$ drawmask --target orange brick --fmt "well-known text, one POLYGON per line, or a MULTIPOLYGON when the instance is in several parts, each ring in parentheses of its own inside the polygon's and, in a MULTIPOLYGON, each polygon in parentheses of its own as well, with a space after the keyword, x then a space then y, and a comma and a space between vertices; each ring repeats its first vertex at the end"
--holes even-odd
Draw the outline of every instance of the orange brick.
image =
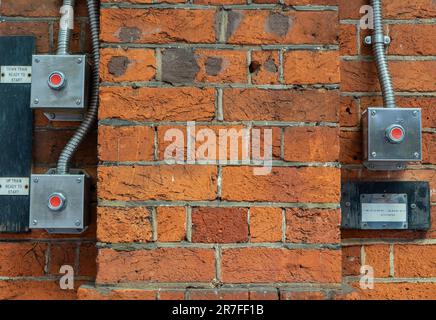
POLYGON ((97 283, 107 283, 140 282, 148 281, 159 282, 210 282, 215 276, 215 255, 214 250, 208 249, 166 248, 161 248, 153 250, 123 251, 115 251, 111 249, 100 249, 98 259, 98 266, 97 283))
POLYGON ((136 89, 120 87, 103 88, 100 91, 100 97, 101 103, 99 113, 99 119, 110 118, 144 121, 190 121, 213 120, 215 113, 215 91, 211 89, 187 88, 142 88, 136 89))
POLYGON ((207 50, 203 49, 201 50, 196 50, 195 53, 196 59, 199 66, 199 70, 195 78, 199 82, 222 83, 247 83, 247 51, 223 50, 207 50))
POLYGON ((371 266, 374 270, 374 276, 377 278, 388 277, 390 272, 390 260, 389 245, 364 245, 365 259, 365 265, 371 266))
POLYGON ((312 51, 289 51, 284 54, 284 79, 287 84, 320 84, 338 83, 340 82, 339 59, 337 51, 320 51, 316 52, 312 51))
POLYGON ((232 290, 218 289, 220 290, 206 290, 198 289, 196 290, 189 290, 188 294, 190 300, 248 300, 249 296, 248 291, 232 290))
POLYGON ((157 43, 184 42, 198 43, 202 42, 206 43, 210 43, 215 41, 214 23, 215 19, 215 11, 211 10, 160 9, 111 9, 100 9, 101 17, 101 40, 106 42, 157 43))
POLYGON ((45 272, 47 244, 41 243, 0 243, 0 277, 10 277, 33 276, 43 276, 45 272))
POLYGON ((337 91, 315 90, 291 91, 293 90, 271 90, 249 89, 225 89, 223 95, 224 120, 233 121, 248 120, 281 121, 329 121, 334 122, 338 121, 338 112, 339 96, 337 91))
POLYGON ((340 243, 340 232, 339 228, 340 222, 340 212, 336 210, 306 209, 294 208, 288 208, 286 211, 286 241, 296 243, 340 243))
POLYGON ((85 243, 81 244, 80 248, 79 263, 79 273, 81 276, 85 276, 92 277, 94 280, 96 276, 96 271, 97 265, 96 267, 97 249, 95 243, 93 243, 87 242, 89 243, 85 243))
POLYGON ((355 276, 360 275, 361 259, 361 246, 343 246, 342 249, 342 272, 343 276, 355 276))
POLYGON ((181 241, 185 240, 186 234, 186 209, 183 207, 157 207, 157 237, 158 241, 167 242, 172 242, 181 241))
POLYGON ((361 164, 363 157, 362 138, 362 134, 361 130, 357 131, 340 131, 340 159, 341 163, 346 164, 361 164))
POLYGON ((192 213, 192 242, 213 243, 229 243, 248 242, 248 234, 247 209, 243 208, 216 208, 203 207, 199 208, 193 208, 192 213))
POLYGON ((153 80, 156 72, 156 63, 154 50, 150 49, 136 49, 132 48, 128 49, 116 48, 105 48, 100 50, 101 58, 100 63, 101 67, 100 69, 102 81, 110 81, 114 82, 127 81, 148 81, 153 80))
POLYGON ((71 266, 73 269, 75 274, 78 275, 78 270, 76 270, 77 262, 76 264, 76 259, 78 251, 78 243, 60 243, 58 244, 52 244, 50 247, 50 273, 54 275, 58 275, 63 273, 60 273, 60 268, 65 265, 71 266))
POLYGON ((436 277, 436 251, 434 245, 419 245, 405 244, 403 245, 394 245, 394 254, 395 276, 398 277, 436 277))
POLYGON ((284 132, 284 160, 295 162, 307 162, 311 161, 316 162, 333 162, 339 160, 339 128, 333 127, 287 127, 284 132))
POLYGON ((102 161, 150 161, 154 159, 154 128, 147 126, 121 127, 101 126, 100 125, 98 138, 99 146, 99 159, 102 161))
POLYGON ((355 25, 341 24, 340 27, 340 54, 343 55, 347 56, 354 55, 358 54, 357 49, 357 26, 355 25))
POLYGON ((148 209, 143 207, 133 208, 122 208, 100 207, 98 209, 98 221, 97 236, 100 242, 146 242, 152 240, 152 231, 150 213, 148 209))
POLYGON ((298 11, 278 11, 256 10, 233 10, 228 13, 228 19, 226 38, 229 43, 238 44, 272 44, 276 43, 295 44, 311 44, 316 43, 329 44, 333 44, 337 42, 337 24, 331 22, 337 20, 337 13, 332 11, 318 11, 314 12, 298 11))
MULTIPOLYGON (((48 281, 15 280, 11 281, 0 281, 0 299, 3 300, 76 300, 76 290, 62 290, 59 285, 59 282, 50 280, 48 281)), ((79 287, 83 282, 79 281, 75 281, 75 288, 79 287)))
POLYGON ((111 200, 211 200, 215 199, 217 190, 217 168, 213 166, 205 166, 183 165, 177 166, 166 165, 162 166, 147 166, 129 167, 125 166, 115 167, 99 167, 99 188, 98 193, 100 198, 111 200))
POLYGON ((241 248, 239 249, 224 249, 222 253, 222 264, 221 269, 223 282, 228 283, 252 283, 275 282, 312 282, 329 283, 341 281, 341 255, 340 251, 324 250, 295 250, 268 248, 241 248))
POLYGON ((81 286, 78 291, 78 299, 81 300, 156 300, 156 291, 151 290, 131 289, 110 289, 86 286, 81 286))
POLYGON ((251 55, 251 59, 250 70, 251 75, 252 83, 257 84, 275 84, 279 83, 279 58, 278 51, 253 51, 251 55))
POLYGON ((163 291, 159 291, 159 300, 184 300, 185 296, 185 294, 184 290, 165 290, 163 291))
POLYGON ((251 242, 277 242, 281 241, 282 235, 282 208, 274 208, 252 207, 250 210, 250 230, 251 242))
POLYGON ((341 127, 354 127, 359 125, 360 114, 359 105, 358 101, 356 99, 349 97, 341 97, 340 100, 340 123, 341 127))
POLYGON ((317 291, 293 291, 281 290, 280 293, 280 299, 283 300, 325 300, 326 298, 325 294, 323 292, 317 291))
POLYGON ((272 168, 271 174, 265 175, 255 175, 253 172, 253 167, 224 167, 222 177, 222 199, 229 201, 266 201, 289 202, 335 202, 339 201, 340 179, 340 170, 333 168, 308 168, 278 167, 272 168))

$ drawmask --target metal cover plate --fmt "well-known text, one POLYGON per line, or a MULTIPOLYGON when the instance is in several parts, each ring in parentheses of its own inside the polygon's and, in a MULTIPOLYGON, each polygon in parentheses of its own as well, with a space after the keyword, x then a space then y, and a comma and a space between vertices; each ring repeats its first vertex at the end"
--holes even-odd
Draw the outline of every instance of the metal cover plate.
POLYGON ((31 178, 30 203, 30 228, 57 229, 80 229, 86 227, 87 182, 85 174, 70 174, 66 175, 48 174, 34 174, 31 178), (54 193, 62 193, 66 198, 66 207, 61 211, 53 211, 49 209, 48 204, 49 196, 54 193))
POLYGON ((1 66, 1 75, 0 82, 3 83, 15 84, 31 83, 31 66, 1 66))
POLYGON ((6 195, 11 196, 18 196, 25 195, 25 196, 29 195, 29 178, 0 178, 0 196, 6 195))
POLYGON ((360 198, 361 202, 361 211, 362 229, 388 229, 390 228, 395 229, 407 229, 407 194, 361 194, 360 198))
POLYGON ((402 162, 409 161, 421 161, 422 157, 421 134, 422 129, 421 124, 421 110, 417 108, 397 108, 393 109, 385 108, 369 108, 367 112, 367 140, 365 153, 367 154, 369 161, 398 161, 402 162), (397 144, 389 142, 386 137, 386 129, 393 124, 401 125, 406 131, 405 140, 397 144))
POLYGON ((32 66, 31 107, 31 108, 54 109, 70 109, 69 111, 75 110, 80 113, 86 106, 87 84, 86 86, 87 68, 86 55, 70 55, 66 56, 50 55, 33 55, 32 66), (58 71, 63 73, 66 78, 66 85, 60 90, 54 90, 49 87, 48 83, 49 75, 54 71, 58 71))

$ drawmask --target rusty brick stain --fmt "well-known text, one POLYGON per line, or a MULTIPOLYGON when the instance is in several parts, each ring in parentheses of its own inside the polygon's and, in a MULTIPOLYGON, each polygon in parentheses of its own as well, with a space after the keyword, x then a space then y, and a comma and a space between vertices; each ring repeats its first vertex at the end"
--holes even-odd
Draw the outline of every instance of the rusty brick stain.
POLYGON ((221 72, 222 68, 223 59, 218 57, 208 57, 206 60, 205 65, 205 69, 207 74, 212 76, 216 76, 217 75, 221 72))
POLYGON ((118 33, 118 38, 123 42, 134 42, 140 39, 142 33, 140 29, 136 27, 121 27, 118 33))
POLYGON ((280 37, 285 37, 288 32, 291 25, 291 22, 289 17, 280 13, 271 13, 266 20, 265 31, 272 33, 280 37))
POLYGON ((124 56, 113 56, 108 63, 108 67, 109 73, 115 76, 119 76, 124 75, 130 62, 128 58, 124 56))

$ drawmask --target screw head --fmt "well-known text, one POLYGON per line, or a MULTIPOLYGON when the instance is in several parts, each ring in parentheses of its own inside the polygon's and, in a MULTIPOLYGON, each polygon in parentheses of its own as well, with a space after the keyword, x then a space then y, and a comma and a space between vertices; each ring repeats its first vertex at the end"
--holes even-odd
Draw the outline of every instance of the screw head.
POLYGON ((77 61, 78 64, 81 64, 82 62, 82 58, 78 58, 77 61))
POLYGON ((80 220, 76 220, 75 224, 76 226, 80 226, 81 223, 80 220))
POLYGON ((82 181, 82 179, 81 178, 77 178, 76 181, 77 183, 81 183, 82 181))
POLYGON ((39 63, 41 61, 37 58, 36 57, 34 61, 36 62, 34 63, 39 63))
POLYGON ((76 105, 80 105, 81 103, 81 99, 77 99, 76 101, 76 105))
POLYGON ((39 103, 39 99, 37 98, 34 99, 34 104, 38 104, 39 103))
POLYGON ((375 116, 377 112, 375 110, 370 113, 372 114, 370 115, 375 116))
POLYGON ((38 178, 34 178, 33 181, 34 183, 38 183, 39 181, 39 179, 38 178))
POLYGON ((350 208, 351 204, 350 202, 346 202, 345 204, 348 208, 349 206, 350 208))
POLYGON ((414 110, 416 111, 413 111, 413 115, 416 116, 417 116, 418 112, 419 111, 414 110))
POLYGON ((34 225, 37 225, 38 221, 36 219, 32 221, 33 226, 34 225))
POLYGON ((414 153, 415 158, 419 158, 420 156, 421 155, 417 152, 414 153))
POLYGON ((415 208, 417 207, 415 203, 413 203, 412 205, 411 203, 411 208, 413 209, 417 209, 415 208))
POLYGON ((372 157, 376 157, 377 153, 375 152, 373 152, 371 153, 372 157))
POLYGON ((370 45, 372 41, 371 36, 366 36, 364 39, 364 43, 368 45, 370 45))

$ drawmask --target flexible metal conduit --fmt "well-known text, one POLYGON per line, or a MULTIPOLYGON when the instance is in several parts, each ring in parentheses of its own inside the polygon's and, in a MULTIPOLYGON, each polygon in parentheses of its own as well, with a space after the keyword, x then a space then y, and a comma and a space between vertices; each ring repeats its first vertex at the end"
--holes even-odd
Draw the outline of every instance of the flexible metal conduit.
POLYGON ((70 41, 72 30, 73 21, 71 21, 74 17, 74 8, 75 0, 64 0, 61 9, 62 16, 60 25, 58 37, 58 41, 57 54, 60 55, 65 55, 69 54, 70 41))
POLYGON ((90 130, 97 115, 99 99, 99 65, 100 61, 99 46, 99 19, 95 0, 87 0, 87 5, 91 35, 92 49, 92 66, 93 64, 91 80, 91 93, 89 105, 87 113, 83 121, 73 136, 69 141, 63 150, 58 161, 57 170, 57 174, 68 174, 70 161, 82 141, 90 130))
POLYGON ((382 91, 383 99, 385 107, 390 108, 395 108, 396 106, 394 89, 393 89, 391 77, 388 66, 387 59, 385 53, 384 32, 383 28, 383 24, 382 7, 381 0, 371 0, 373 10, 374 26, 372 40, 373 51, 375 58, 379 79, 382 91))

